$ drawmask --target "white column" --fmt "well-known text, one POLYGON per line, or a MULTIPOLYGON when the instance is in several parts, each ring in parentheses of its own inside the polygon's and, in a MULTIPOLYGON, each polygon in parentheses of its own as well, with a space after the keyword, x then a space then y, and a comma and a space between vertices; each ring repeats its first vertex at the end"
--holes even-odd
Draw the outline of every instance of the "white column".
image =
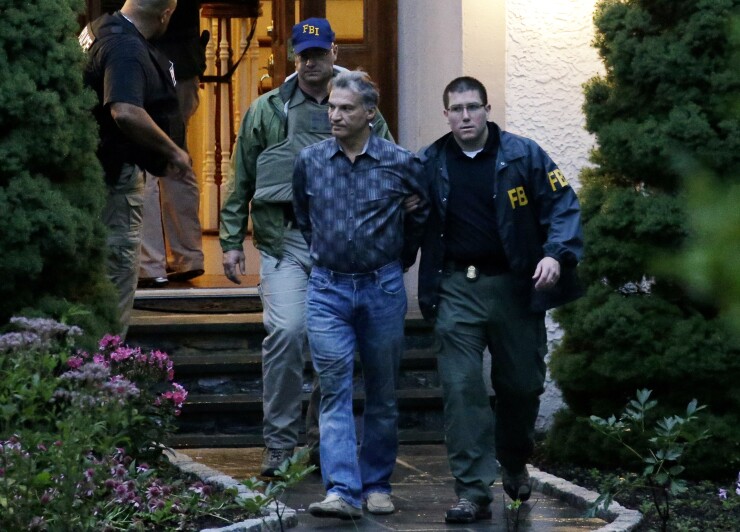
MULTIPOLYGON (((219 119, 220 129, 218 133, 220 140, 221 155, 220 170, 222 181, 221 188, 223 189, 225 180, 227 179, 230 162, 230 120, 229 105, 230 101, 229 94, 229 83, 223 83, 219 85, 220 91, 220 115, 219 119)), ((227 26, 230 20, 225 18, 221 20, 222 31, 221 33, 222 37, 219 46, 219 57, 222 75, 228 71, 230 54, 229 51, 230 46, 227 37, 227 26)))
MULTIPOLYGON (((202 230, 218 230, 218 190, 215 180, 215 136, 214 119, 216 106, 215 91, 215 84, 207 83, 204 90, 205 124, 205 132, 203 144, 204 161, 203 166, 203 186, 200 209, 202 230)), ((206 48, 206 75, 216 75, 216 44, 212 38, 206 48)), ((206 26, 213 35, 218 35, 218 21, 214 18, 206 18, 206 26)))

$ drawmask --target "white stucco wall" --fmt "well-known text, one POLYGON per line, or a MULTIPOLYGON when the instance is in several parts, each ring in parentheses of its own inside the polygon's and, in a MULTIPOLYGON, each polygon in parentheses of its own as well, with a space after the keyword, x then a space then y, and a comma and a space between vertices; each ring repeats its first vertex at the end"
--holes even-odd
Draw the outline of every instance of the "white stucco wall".
POLYGON ((592 46, 594 0, 399 0, 399 144, 415 151, 449 130, 442 114, 441 91, 450 80, 462 74, 475 76, 486 85, 492 107, 491 119, 508 130, 533 138, 548 152, 576 187, 578 174, 587 163, 594 140, 584 129, 582 84, 603 68, 592 46))
POLYGON ((463 65, 462 18, 462 3, 457 0, 398 0, 399 127, 399 144, 414 152, 450 130, 442 113, 442 91, 449 81, 462 74, 463 65))
POLYGON ((582 111, 583 99, 582 84, 603 70, 596 51, 591 45, 594 33, 592 20, 595 0, 506 0, 506 129, 534 139, 548 152, 571 182, 577 187, 577 179, 580 169, 589 164, 587 159, 595 140, 583 128, 585 121, 582 111))

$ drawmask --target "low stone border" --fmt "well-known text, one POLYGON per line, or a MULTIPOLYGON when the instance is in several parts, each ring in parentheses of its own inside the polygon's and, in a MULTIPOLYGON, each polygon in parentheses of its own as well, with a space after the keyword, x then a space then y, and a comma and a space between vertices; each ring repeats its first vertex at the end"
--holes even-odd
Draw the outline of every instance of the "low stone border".
MULTIPOLYGON (((548 495, 556 497, 574 507, 585 510, 598 499, 598 494, 570 482, 541 471, 529 464, 528 468, 534 489, 548 495)), ((609 523, 603 527, 599 528, 596 532, 629 532, 635 529, 641 521, 643 516, 639 511, 628 509, 613 501, 606 512, 602 510, 596 515, 609 523)))
MULTIPOLYGON (((203 464, 196 462, 188 456, 169 448, 165 453, 171 464, 186 473, 194 474, 203 482, 223 488, 237 488, 237 498, 250 498, 257 494, 250 490, 244 485, 233 478, 203 464)), ((204 529, 200 532, 262 532, 276 530, 280 530, 280 519, 275 511, 271 511, 268 515, 235 523, 225 527, 204 529)), ((282 521, 284 528, 291 528, 299 525, 295 510, 281 504, 282 521)))

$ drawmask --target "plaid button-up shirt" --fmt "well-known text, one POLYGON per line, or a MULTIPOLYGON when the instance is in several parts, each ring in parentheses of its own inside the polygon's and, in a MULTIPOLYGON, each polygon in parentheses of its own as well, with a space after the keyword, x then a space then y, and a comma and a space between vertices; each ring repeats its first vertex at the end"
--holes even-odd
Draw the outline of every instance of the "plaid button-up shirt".
POLYGON ((356 157, 354 163, 344 154, 336 140, 331 138, 303 149, 296 160, 293 181, 293 203, 298 225, 310 247, 311 256, 315 264, 341 273, 362 273, 372 271, 400 259, 405 267, 412 265, 429 208, 421 176, 422 167, 416 155, 390 142, 371 135, 363 153, 356 157), (410 213, 404 213, 403 201, 414 193, 422 199, 420 207, 410 213))

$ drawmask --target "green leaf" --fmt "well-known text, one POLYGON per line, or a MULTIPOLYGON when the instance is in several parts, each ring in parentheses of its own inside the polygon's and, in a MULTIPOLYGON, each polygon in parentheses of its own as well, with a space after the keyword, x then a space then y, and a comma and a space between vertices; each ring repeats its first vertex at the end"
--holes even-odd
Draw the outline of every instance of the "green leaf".
POLYGON ((669 473, 662 472, 657 474, 653 477, 655 482, 660 486, 664 486, 669 483, 670 478, 668 474, 669 473))
POLYGON ((642 390, 637 390, 636 395, 638 400, 640 404, 644 405, 648 400, 652 392, 651 390, 645 389, 640 389, 642 390))
POLYGON ((32 486, 39 488, 43 488, 52 485, 51 478, 51 473, 45 470, 40 472, 35 475, 32 481, 32 486))
POLYGON ((688 488, 687 487, 685 482, 681 480, 673 480, 669 487, 669 492, 674 495, 677 495, 686 492, 688 488))

